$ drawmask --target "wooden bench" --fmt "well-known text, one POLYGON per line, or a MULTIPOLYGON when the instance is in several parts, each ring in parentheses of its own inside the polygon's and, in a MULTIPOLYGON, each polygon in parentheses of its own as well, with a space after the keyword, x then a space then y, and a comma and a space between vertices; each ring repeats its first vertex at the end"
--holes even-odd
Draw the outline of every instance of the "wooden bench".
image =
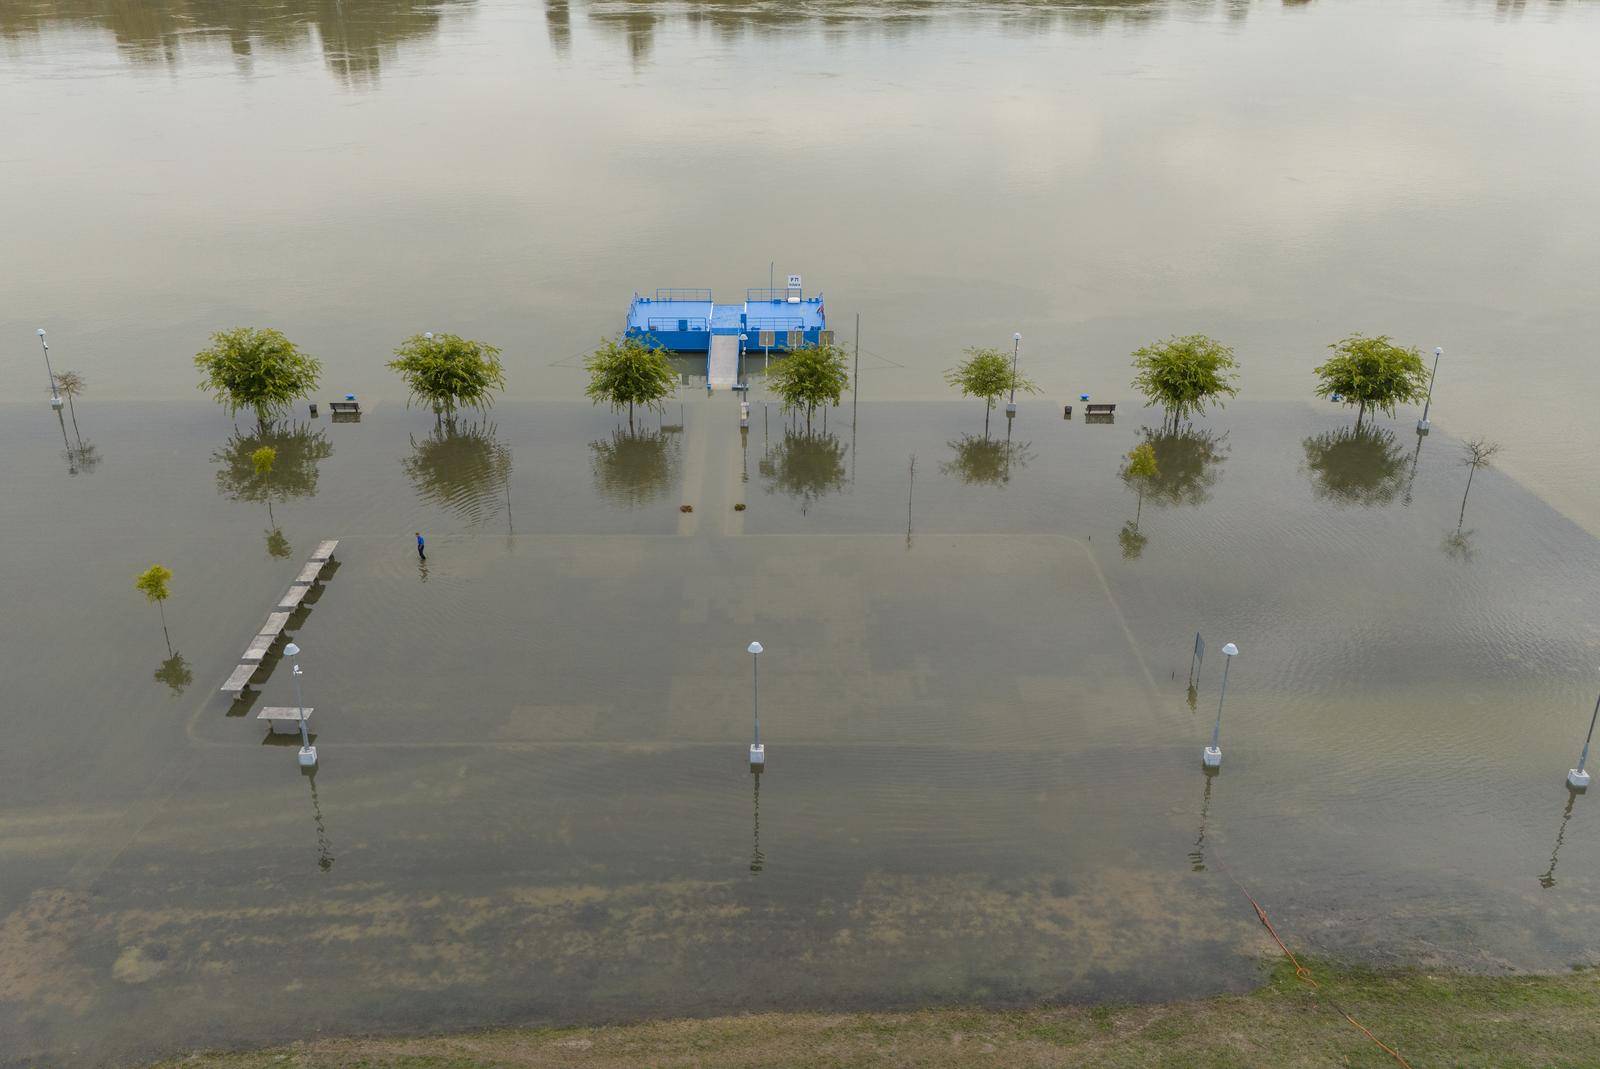
POLYGON ((241 657, 241 661, 247 664, 259 664, 264 658, 276 641, 278 635, 262 633, 255 636, 241 657))
POLYGON ((220 688, 221 692, 231 694, 238 697, 247 689, 250 679, 259 666, 251 664, 239 664, 220 688))
POLYGON ((338 540, 327 540, 320 542, 309 558, 310 562, 325 563, 331 559, 335 550, 339 544, 338 540))
POLYGON ((291 615, 289 612, 274 612, 269 614, 265 625, 258 635, 269 635, 276 637, 283 631, 291 615))
MULTIPOLYGON (((285 707, 264 707, 258 711, 256 717, 257 721, 267 721, 271 734, 298 735, 300 731, 301 709, 285 707)), ((314 710, 311 706, 303 710, 308 732, 309 732, 309 721, 314 710)))
POLYGON ((1117 407, 1115 403, 1090 403, 1085 405, 1085 415, 1109 415, 1114 414, 1117 407))
POLYGON ((313 559, 307 563, 293 582, 296 585, 309 586, 317 581, 327 560, 318 561, 313 559))
POLYGON ((332 414, 359 414, 361 410, 359 402, 355 400, 338 400, 328 402, 328 408, 332 414))

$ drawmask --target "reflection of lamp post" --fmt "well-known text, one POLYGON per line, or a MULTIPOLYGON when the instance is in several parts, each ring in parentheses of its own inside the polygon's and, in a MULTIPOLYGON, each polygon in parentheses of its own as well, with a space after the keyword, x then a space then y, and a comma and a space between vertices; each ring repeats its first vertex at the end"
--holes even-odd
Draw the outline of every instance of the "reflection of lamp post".
POLYGON ((1590 746, 1597 719, 1600 719, 1600 697, 1597 702, 1583 749, 1577 767, 1569 770, 1566 782, 1574 791, 1585 791, 1589 785, 1591 777, 1586 768, 1586 764, 1590 746))
MULTIPOLYGON (((301 697, 300 678, 302 672, 296 660, 292 664, 292 676, 294 680, 302 743, 298 756, 298 764, 304 768, 316 767, 318 761, 317 749, 310 744, 303 702, 301 697)), ((300 649, 296 643, 290 642, 284 647, 284 654, 292 659, 298 656, 300 649)))
POLYGON ((758 875, 763 871, 765 864, 765 856, 759 845, 759 794, 760 776, 758 771, 753 777, 754 786, 753 801, 753 849, 749 869, 752 874, 758 875))
POLYGON ((1014 416, 1017 410, 1015 400, 1018 353, 1020 345, 1020 332, 1016 332, 1013 337, 1014 343, 1012 374, 1009 399, 1006 409, 1007 418, 1014 416))
POLYGON ((57 389, 57 382, 50 364, 48 345, 46 339, 46 332, 44 328, 37 328, 37 334, 41 343, 47 368, 51 396, 50 403, 52 408, 59 410, 63 407, 64 402, 57 389))
POLYGON ((1228 671, 1232 658, 1239 653, 1237 646, 1230 642, 1221 649, 1225 656, 1224 671, 1219 699, 1219 705, 1210 746, 1205 748, 1203 754, 1203 766, 1209 768, 1219 768, 1222 756, 1219 745, 1220 727, 1226 693, 1228 671))
POLYGON ((1438 363, 1442 352, 1442 347, 1436 347, 1434 352, 1435 358, 1432 369, 1422 418, 1418 421, 1417 430, 1420 436, 1429 433, 1430 423, 1428 418, 1431 401, 1431 393, 1436 375, 1438 363))
POLYGON ((759 641, 752 641, 746 649, 752 655, 753 683, 754 740, 749 749, 749 761, 752 771, 758 772, 764 769, 764 747, 760 740, 759 721, 759 698, 758 659, 764 648, 759 641))

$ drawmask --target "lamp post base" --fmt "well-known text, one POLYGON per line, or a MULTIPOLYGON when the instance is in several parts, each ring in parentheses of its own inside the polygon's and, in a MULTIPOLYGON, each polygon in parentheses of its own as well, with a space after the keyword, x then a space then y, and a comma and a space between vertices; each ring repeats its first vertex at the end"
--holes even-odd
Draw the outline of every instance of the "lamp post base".
POLYGON ((1426 435, 1430 432, 1431 426, 1430 421, 1426 419, 1420 419, 1417 424, 1417 433, 1420 435, 1426 435))
POLYGON ((1222 757, 1222 753, 1219 747, 1206 746, 1203 751, 1203 767, 1208 768, 1215 769, 1220 767, 1222 757))
POLYGON ((764 745, 758 744, 752 744, 749 749, 749 763, 752 770, 760 770, 764 769, 765 760, 764 745))
POLYGON ((1566 780, 1567 784, 1573 791, 1586 791, 1590 783, 1591 776, 1586 769, 1569 769, 1566 780))
POLYGON ((301 768, 311 768, 316 766, 318 762, 318 754, 315 746, 302 746, 298 752, 298 763, 301 768))
POLYGON ((1017 411, 1017 406, 1015 402, 1008 402, 1005 410, 1007 417, 1014 417, 1017 411))

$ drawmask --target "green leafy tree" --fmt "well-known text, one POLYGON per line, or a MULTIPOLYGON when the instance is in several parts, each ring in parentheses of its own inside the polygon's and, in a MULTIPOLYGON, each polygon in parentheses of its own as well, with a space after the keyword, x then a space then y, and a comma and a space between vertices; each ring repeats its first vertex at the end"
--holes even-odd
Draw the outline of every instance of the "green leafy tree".
POLYGON ((815 409, 825 403, 837 406, 844 390, 849 386, 848 360, 845 350, 833 344, 820 344, 800 347, 789 352, 768 374, 769 386, 782 401, 785 408, 805 410, 806 428, 809 433, 815 409))
POLYGON ((441 334, 421 334, 410 337, 395 350, 395 358, 386 365, 401 375, 409 390, 408 406, 415 400, 425 401, 438 413, 448 417, 459 407, 475 408, 482 412, 492 405, 495 391, 505 389, 504 368, 499 358, 501 350, 489 344, 445 333, 441 334))
POLYGON ((1140 555, 1148 538, 1139 533, 1139 525, 1142 515, 1142 502, 1145 492, 1160 474, 1156 453, 1152 444, 1147 441, 1139 444, 1127 455, 1120 474, 1124 482, 1136 488, 1138 495, 1136 515, 1131 524, 1125 524, 1119 538, 1125 559, 1135 559, 1140 555))
POLYGON ((828 494, 838 492, 845 484, 847 447, 832 433, 790 430, 777 445, 767 450, 758 463, 758 471, 768 481, 767 494, 780 493, 800 499, 802 514, 806 514, 815 501, 828 494))
POLYGON ((1385 505, 1392 501, 1404 487, 1406 473, 1405 456, 1389 429, 1362 428, 1359 424, 1355 427, 1344 427, 1306 438, 1303 442, 1306 469, 1311 473, 1314 495, 1339 503, 1372 507, 1385 505))
POLYGON ((1379 409, 1392 418, 1397 404, 1420 401, 1427 395, 1428 373, 1417 348, 1404 348, 1395 344, 1386 336, 1369 337, 1353 334, 1339 342, 1328 345, 1334 355, 1313 370, 1320 381, 1315 393, 1320 397, 1333 397, 1358 406, 1357 428, 1361 425, 1368 406, 1379 409))
POLYGON ((319 385, 321 363, 301 350, 275 329, 242 327, 213 333, 210 346, 195 355, 194 362, 203 375, 199 388, 210 393, 233 414, 243 409, 253 409, 259 425, 264 428, 271 418, 287 409, 296 399, 309 395, 319 385))
POLYGON ((1132 353, 1132 364, 1136 372, 1132 386, 1146 396, 1147 406, 1161 405, 1167 414, 1163 425, 1174 429, 1191 415, 1204 412, 1208 405, 1223 406, 1223 400, 1237 395, 1237 363, 1231 348, 1203 334, 1194 334, 1151 343, 1132 353))
POLYGON ((999 397, 1013 390, 1029 394, 1040 392, 1037 385, 1019 372, 1013 372, 1012 356, 996 348, 970 347, 965 350, 965 358, 954 368, 947 370, 944 377, 946 382, 960 391, 963 396, 976 397, 985 400, 985 436, 988 432, 990 415, 999 397))
POLYGON ((941 464, 941 474, 953 476, 968 485, 986 484, 997 485, 1008 483, 1012 470, 1024 468, 1033 458, 1031 443, 1006 440, 968 434, 947 443, 954 452, 953 458, 941 464))
POLYGON ((137 576, 135 585, 137 590, 145 595, 148 602, 157 603, 163 630, 167 641, 169 656, 172 652, 164 617, 164 601, 170 597, 170 583, 173 577, 172 571, 161 564, 153 564, 137 576))
POLYGON ((670 491, 674 481, 678 457, 677 436, 656 430, 625 431, 615 427, 610 438, 593 441, 589 444, 595 485, 601 494, 627 506, 634 507, 652 502, 670 491))
POLYGON ((678 377, 664 349, 635 337, 622 336, 614 339, 603 339, 599 347, 584 361, 591 379, 585 392, 594 404, 606 404, 615 411, 627 406, 630 430, 633 426, 635 405, 659 411, 664 399, 674 393, 678 384, 678 377))

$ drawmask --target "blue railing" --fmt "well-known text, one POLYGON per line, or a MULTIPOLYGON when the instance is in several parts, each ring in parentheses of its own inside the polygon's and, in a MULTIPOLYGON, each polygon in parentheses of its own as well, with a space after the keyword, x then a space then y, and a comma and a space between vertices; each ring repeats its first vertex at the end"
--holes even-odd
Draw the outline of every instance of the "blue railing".
POLYGON ((703 317, 647 317, 646 328, 651 331, 659 330, 676 331, 686 330, 703 332, 709 329, 708 320, 703 317))
POLYGON ((747 331, 753 331, 770 330, 784 332, 795 329, 804 329, 805 323, 803 317, 750 317, 747 322, 747 331))
POLYGON ((712 289, 676 288, 657 288, 655 292, 655 301, 677 301, 710 303, 712 299, 712 289))
POLYGON ((747 289, 746 303, 768 303, 775 302, 782 303, 786 301, 791 291, 780 288, 760 288, 756 289, 747 289))

